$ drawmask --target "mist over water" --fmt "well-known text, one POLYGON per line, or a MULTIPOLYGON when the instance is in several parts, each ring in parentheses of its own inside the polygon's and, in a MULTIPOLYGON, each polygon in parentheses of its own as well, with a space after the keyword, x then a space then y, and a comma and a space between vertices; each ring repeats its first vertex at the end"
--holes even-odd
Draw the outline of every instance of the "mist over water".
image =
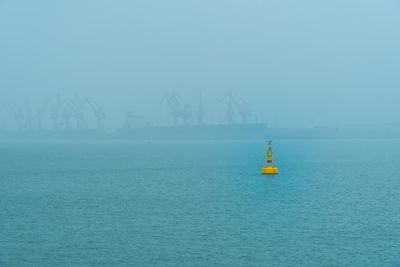
POLYGON ((37 1, 0 0, 0 266, 267 266, 399 266, 399 229, 400 107, 400 0, 251 0, 190 1, 102 0, 37 1), (273 148, 265 155, 265 140, 273 140, 273 148), (279 169, 279 174, 274 176, 261 174, 279 169))
MULTIPOLYGON (((318 125, 357 124, 398 124, 398 104, 400 83, 398 77, 400 57, 400 13, 397 1, 343 1, 323 2, 314 0, 300 1, 167 1, 0 1, 0 102, 14 103, 22 108, 27 102, 38 108, 47 100, 55 101, 58 95, 65 99, 90 98, 103 107, 106 115, 105 126, 110 129, 122 126, 126 111, 133 111, 145 124, 164 125, 173 123, 168 107, 160 102, 165 91, 176 91, 182 104, 189 105, 193 114, 190 123, 195 124, 200 89, 203 93, 204 119, 209 123, 226 122, 227 103, 222 100, 230 89, 247 102, 253 118, 248 120, 264 122, 273 127, 310 127, 318 125)), ((8 108, 1 111, 1 122, 7 128, 16 128, 16 121, 8 108)), ((95 127, 96 121, 90 107, 84 107, 88 123, 95 127)), ((50 128, 51 120, 47 113, 46 125, 50 128)))

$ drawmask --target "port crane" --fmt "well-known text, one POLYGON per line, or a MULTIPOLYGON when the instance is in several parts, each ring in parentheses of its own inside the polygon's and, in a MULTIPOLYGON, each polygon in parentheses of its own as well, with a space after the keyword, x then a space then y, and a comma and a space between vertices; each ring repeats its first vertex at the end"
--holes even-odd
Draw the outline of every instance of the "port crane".
POLYGON ((25 127, 28 131, 32 130, 32 126, 34 118, 34 113, 30 103, 26 98, 24 105, 25 121, 26 124, 25 127))
POLYGON ((76 125, 76 129, 80 130, 80 129, 84 128, 84 125, 85 115, 83 111, 84 105, 85 105, 85 101, 81 101, 79 98, 75 98, 75 100, 69 101, 69 104, 71 108, 73 116, 75 120, 76 125))
POLYGON ((50 101, 49 103, 50 109, 50 117, 52 125, 52 129, 55 131, 58 130, 59 126, 59 122, 61 114, 60 114, 64 105, 65 105, 65 100, 62 100, 60 96, 56 96, 58 97, 54 101, 50 101))
POLYGON ((181 110, 181 113, 183 125, 188 125, 189 123, 190 118, 191 120, 192 114, 191 109, 189 105, 185 104, 184 104, 181 110))
POLYGON ((227 100, 228 105, 227 106, 226 112, 227 122, 229 124, 233 124, 234 122, 235 115, 238 113, 240 117, 243 124, 247 123, 251 115, 251 113, 249 109, 246 101, 245 101, 240 97, 235 94, 233 90, 229 90, 227 94, 223 97, 222 101, 227 100))
POLYGON ((43 123, 45 115, 46 110, 48 105, 48 101, 46 100, 43 104, 36 107, 33 112, 33 118, 36 123, 37 123, 36 128, 38 130, 43 130, 43 123))
POLYGON ((248 107, 248 106, 247 102, 242 99, 241 97, 238 97, 236 98, 242 102, 240 104, 236 99, 234 102, 237 109, 242 122, 244 124, 248 123, 248 119, 251 117, 251 113, 248 107))
POLYGON ((23 109, 19 108, 16 104, 11 102, 11 103, 8 104, 9 107, 16 123, 17 132, 18 131, 22 131, 24 127, 25 114, 24 113, 23 109))
POLYGON ((95 101, 90 98, 89 98, 86 100, 89 105, 91 108, 95 116, 97 123, 97 128, 99 131, 103 131, 104 129, 104 121, 106 117, 106 115, 104 111, 103 106, 98 105, 95 101))
POLYGON ((228 104, 226 111, 227 121, 228 124, 232 124, 233 123, 234 115, 235 115, 234 102, 233 90, 229 90, 227 94, 223 97, 222 101, 226 100, 227 98, 228 104))
POLYGON ((182 105, 178 98, 176 91, 172 91, 172 92, 167 91, 163 96, 160 104, 167 103, 168 106, 170 111, 170 115, 172 116, 173 120, 173 126, 177 126, 180 119, 181 119, 183 124, 185 125, 189 124, 189 120, 191 119, 192 115, 191 109, 189 105, 186 104, 182 105))
POLYGON ((165 103, 168 105, 170 112, 171 117, 172 115, 173 121, 173 125, 176 126, 177 126, 179 115, 180 117, 180 104, 177 98, 176 93, 175 91, 172 92, 166 91, 163 96, 161 102, 161 104, 165 103))
POLYGON ((72 128, 71 125, 72 109, 70 104, 66 99, 63 103, 62 110, 62 119, 64 123, 63 122, 65 131, 66 130, 70 130, 72 128))

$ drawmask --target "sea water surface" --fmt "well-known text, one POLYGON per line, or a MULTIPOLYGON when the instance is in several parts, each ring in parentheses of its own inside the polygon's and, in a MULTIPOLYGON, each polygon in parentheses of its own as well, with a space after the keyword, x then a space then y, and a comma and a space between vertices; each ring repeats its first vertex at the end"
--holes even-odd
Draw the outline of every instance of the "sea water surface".
POLYGON ((0 143, 0 266, 400 266, 400 140, 275 140, 276 162, 280 169, 279 176, 260 176, 264 160, 265 143, 261 142, 155 142, 151 143, 85 142, 0 143))

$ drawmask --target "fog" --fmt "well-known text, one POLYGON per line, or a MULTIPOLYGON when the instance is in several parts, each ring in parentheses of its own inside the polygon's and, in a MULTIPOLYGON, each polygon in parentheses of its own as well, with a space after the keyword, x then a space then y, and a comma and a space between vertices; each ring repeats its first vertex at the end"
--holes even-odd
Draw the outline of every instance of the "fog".
MULTIPOLYGON (((54 101, 58 96, 63 99, 92 99, 104 108, 106 116, 105 125, 109 129, 121 126, 125 112, 131 110, 153 125, 171 124, 172 120, 165 102, 160 101, 166 91, 175 91, 181 102, 190 105, 194 114, 197 108, 200 90, 203 97, 204 119, 208 124, 226 121, 227 102, 225 96, 230 89, 243 103, 247 103, 252 116, 249 120, 267 123, 271 127, 311 127, 319 125, 358 124, 400 124, 400 77, 400 4, 392 0, 347 0, 325 1, 315 0, 189 1, 150 1, 106 0, 36 1, 2 0, 0 6, 0 103, 13 103, 17 106, 29 105, 38 106, 47 101, 54 101)), ((1 119, 4 127, 15 128, 11 111, 3 105, 1 119)), ((85 107, 89 123, 94 123, 89 107, 85 107)), ((50 115, 46 115, 46 128, 50 125, 50 115)), ((195 124, 195 114, 190 122, 195 124)))

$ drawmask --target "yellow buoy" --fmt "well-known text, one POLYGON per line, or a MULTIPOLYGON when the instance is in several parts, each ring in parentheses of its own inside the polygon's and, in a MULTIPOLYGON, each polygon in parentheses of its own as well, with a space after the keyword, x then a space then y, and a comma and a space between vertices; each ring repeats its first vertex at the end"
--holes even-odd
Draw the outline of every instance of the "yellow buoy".
POLYGON ((272 141, 268 141, 268 146, 266 160, 266 166, 262 168, 262 174, 267 175, 277 175, 278 173, 278 168, 274 166, 273 153, 272 145, 272 141))

